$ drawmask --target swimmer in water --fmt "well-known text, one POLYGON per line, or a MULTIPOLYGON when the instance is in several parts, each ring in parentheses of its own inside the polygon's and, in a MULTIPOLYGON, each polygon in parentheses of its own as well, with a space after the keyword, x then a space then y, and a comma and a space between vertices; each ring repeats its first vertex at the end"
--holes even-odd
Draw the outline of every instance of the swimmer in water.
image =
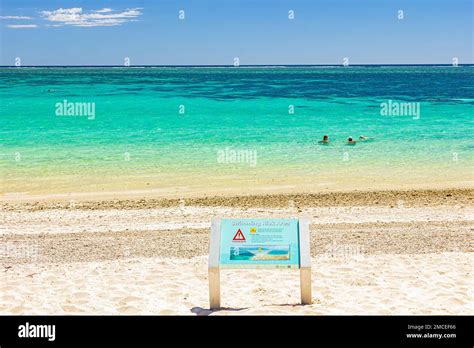
POLYGON ((356 141, 352 138, 354 137, 348 137, 347 142, 348 145, 355 145, 356 143, 356 141))
POLYGON ((374 138, 363 136, 365 135, 360 135, 359 138, 360 141, 370 141, 374 139, 374 138))
POLYGON ((329 139, 327 135, 324 135, 322 140, 317 143, 321 144, 329 144, 329 139))

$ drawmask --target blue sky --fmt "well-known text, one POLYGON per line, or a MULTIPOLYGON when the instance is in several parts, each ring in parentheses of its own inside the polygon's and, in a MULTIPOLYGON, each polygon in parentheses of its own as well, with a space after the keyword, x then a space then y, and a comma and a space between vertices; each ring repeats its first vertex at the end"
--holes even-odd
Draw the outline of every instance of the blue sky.
POLYGON ((233 64, 234 57, 239 57, 241 64, 341 64, 344 57, 348 57, 350 64, 384 64, 451 63, 456 56, 460 64, 473 62, 473 6, 471 0, 187 0, 86 0, 80 1, 60 0, 0 0, 0 65, 13 65, 17 56, 23 65, 122 65, 128 56, 132 65, 180 65, 233 64), (185 20, 179 20, 179 10, 185 10, 185 20), (290 20, 287 13, 294 10, 294 19, 290 20), (399 10, 403 11, 403 19, 398 19, 399 10))

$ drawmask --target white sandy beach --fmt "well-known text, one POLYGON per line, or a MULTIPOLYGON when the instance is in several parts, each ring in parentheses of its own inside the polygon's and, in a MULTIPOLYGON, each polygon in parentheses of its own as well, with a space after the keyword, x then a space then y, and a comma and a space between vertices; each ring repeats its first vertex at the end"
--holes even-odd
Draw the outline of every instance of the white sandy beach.
POLYGON ((247 314, 251 315, 306 314, 474 314, 472 270, 474 259, 473 253, 442 253, 438 254, 403 255, 370 255, 361 259, 316 257, 312 259, 313 295, 313 305, 299 306, 299 271, 247 270, 226 270, 221 272, 223 310, 212 312, 208 309, 207 257, 202 256, 189 259, 169 258, 137 258, 67 264, 19 265, 3 271, 3 279, 1 287, 0 310, 2 314, 135 314, 226 315, 247 314))
POLYGON ((231 198, 214 201, 165 202, 137 201, 80 202, 72 208, 53 202, 26 204, 2 204, 0 239, 1 253, 0 314, 115 314, 212 315, 385 314, 474 314, 473 243, 474 209, 471 203, 472 191, 459 192, 425 193, 421 192, 361 195, 362 202, 353 194, 353 202, 343 197, 291 197, 289 206, 281 206, 289 197, 274 196, 262 201, 257 196, 237 204, 231 198), (313 288, 313 305, 299 306, 299 272, 294 270, 225 270, 221 272, 223 310, 210 312, 208 298, 207 257, 209 237, 209 222, 212 216, 239 217, 274 217, 307 216, 311 218, 311 241, 313 288))

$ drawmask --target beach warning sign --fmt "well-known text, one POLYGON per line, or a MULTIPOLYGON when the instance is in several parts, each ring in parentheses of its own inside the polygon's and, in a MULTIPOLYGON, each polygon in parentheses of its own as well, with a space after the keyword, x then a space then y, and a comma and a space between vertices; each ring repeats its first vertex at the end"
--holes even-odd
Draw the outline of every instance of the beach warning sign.
POLYGON ((303 217, 298 219, 292 218, 278 218, 274 219, 250 218, 235 219, 219 218, 212 219, 209 255, 209 300, 211 309, 220 308, 220 269, 246 269, 251 268, 258 269, 262 268, 271 269, 300 269, 301 304, 312 304, 311 289, 311 269, 309 223, 309 219, 303 217))
POLYGON ((241 230, 242 229, 238 229, 238 230, 234 236, 233 239, 233 241, 246 241, 246 239, 241 230))
POLYGON ((299 223, 298 219, 260 219, 221 219, 219 245, 219 267, 224 268, 283 268, 287 269, 291 268, 298 269, 300 265, 299 230, 299 223))

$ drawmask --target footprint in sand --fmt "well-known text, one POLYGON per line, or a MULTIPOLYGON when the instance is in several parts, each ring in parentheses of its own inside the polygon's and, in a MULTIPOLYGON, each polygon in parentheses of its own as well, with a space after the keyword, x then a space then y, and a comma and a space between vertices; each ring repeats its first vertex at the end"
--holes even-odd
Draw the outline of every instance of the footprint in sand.
POLYGON ((466 304, 466 302, 460 299, 454 298, 450 300, 451 303, 455 305, 462 305, 466 304))
POLYGON ((10 295, 6 295, 2 297, 2 300, 6 302, 10 302, 15 300, 15 297, 10 295))
POLYGON ((176 312, 170 309, 165 309, 160 311, 159 310, 159 315, 174 315, 175 313, 176 312))
POLYGON ((139 301, 141 300, 141 298, 134 296, 128 296, 124 298, 121 298, 119 301, 119 303, 120 305, 125 306, 130 302, 139 301))
POLYGON ((65 311, 63 312, 70 313, 77 313, 84 312, 84 310, 72 305, 62 305, 61 308, 65 311))
POLYGON ((90 297, 90 294, 86 292, 77 292, 73 294, 74 298, 81 299, 87 298, 90 297))
POLYGON ((257 288, 252 291, 252 292, 256 294, 264 294, 268 292, 266 289, 262 288, 257 288))
POLYGON ((117 311, 120 313, 127 314, 139 314, 140 311, 135 307, 131 306, 123 306, 118 308, 117 307, 117 311))
POLYGON ((28 309, 26 307, 22 306, 18 306, 11 308, 9 312, 13 314, 15 314, 26 313, 24 312, 28 309))

